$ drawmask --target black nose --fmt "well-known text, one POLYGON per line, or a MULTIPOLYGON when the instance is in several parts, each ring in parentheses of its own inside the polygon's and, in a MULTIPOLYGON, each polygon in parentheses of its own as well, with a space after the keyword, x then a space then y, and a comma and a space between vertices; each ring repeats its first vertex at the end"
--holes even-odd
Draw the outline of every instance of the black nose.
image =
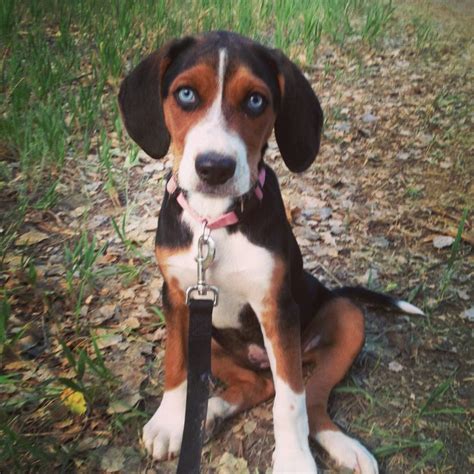
POLYGON ((224 183, 234 175, 236 165, 236 161, 231 157, 216 153, 207 153, 198 155, 195 162, 195 168, 199 177, 205 182, 211 185, 219 185, 224 183))

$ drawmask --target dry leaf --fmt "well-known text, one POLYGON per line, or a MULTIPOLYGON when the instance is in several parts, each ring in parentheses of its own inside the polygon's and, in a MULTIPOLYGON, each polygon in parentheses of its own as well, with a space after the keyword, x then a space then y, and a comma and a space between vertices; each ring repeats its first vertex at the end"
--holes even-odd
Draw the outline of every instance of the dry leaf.
POLYGON ((129 411, 134 408, 137 403, 142 399, 141 395, 137 392, 129 396, 119 400, 115 400, 110 403, 107 409, 107 414, 113 414, 124 413, 129 411))
POLYGON ((102 457, 100 465, 102 469, 106 472, 117 472, 122 470, 124 466, 125 458, 123 451, 123 449, 115 447, 110 447, 105 453, 102 457))
POLYGON ((255 421, 251 420, 249 421, 248 421, 244 424, 243 429, 245 434, 248 435, 255 431, 257 425, 255 421))
POLYGON ((60 397, 63 403, 73 414, 78 415, 84 415, 87 409, 87 404, 85 399, 83 393, 75 391, 70 388, 67 388, 62 392, 60 397))
POLYGON ((249 473, 248 465, 246 460, 242 458, 237 458, 230 453, 226 452, 221 457, 218 462, 217 469, 217 474, 245 474, 249 473))
POLYGON ((49 238, 48 234, 35 230, 31 230, 20 236, 16 239, 15 244, 18 246, 22 246, 33 245, 43 241, 49 238))
POLYGON ((122 335, 120 334, 115 334, 111 333, 109 334, 105 334, 98 336, 97 340, 97 344, 100 350, 117 344, 122 341, 122 335))
POLYGON ((140 327, 140 323, 138 319, 134 317, 130 317, 123 321, 122 326, 125 327, 133 329, 136 329, 140 327))

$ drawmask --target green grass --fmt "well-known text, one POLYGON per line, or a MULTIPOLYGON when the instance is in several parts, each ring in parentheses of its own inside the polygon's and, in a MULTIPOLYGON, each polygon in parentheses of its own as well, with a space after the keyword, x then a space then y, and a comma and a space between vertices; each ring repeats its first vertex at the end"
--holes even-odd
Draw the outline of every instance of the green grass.
POLYGON ((99 152, 101 169, 106 173, 108 188, 116 185, 109 154, 108 132, 121 126, 115 99, 118 82, 130 66, 145 54, 172 37, 215 29, 230 29, 283 49, 299 62, 312 63, 316 47, 324 34, 340 45, 353 35, 371 42, 382 36, 393 9, 391 2, 372 0, 303 0, 299 2, 251 0, 230 1, 189 0, 182 2, 159 0, 114 0, 73 2, 54 0, 16 2, 5 0, 0 9, 0 31, 5 53, 1 60, 1 102, 0 142, 21 164, 15 187, 19 200, 45 208, 54 204, 54 183, 62 179, 65 162, 71 164, 93 152, 99 152), (99 137, 99 149, 95 150, 92 137, 99 137))
MULTIPOLYGON (((29 323, 13 321, 24 309, 14 310, 23 297, 43 306, 48 322, 54 319, 58 336, 50 335, 51 349, 38 365, 51 371, 50 378, 23 380, 21 369, 0 376, 0 392, 9 396, 0 411, 0 463, 16 469, 46 467, 69 471, 73 468, 71 460, 85 455, 75 453, 76 438, 66 447, 59 438, 36 436, 54 430, 52 414, 58 416, 61 394, 65 387, 84 394, 89 420, 76 419, 86 433, 92 429, 85 424, 94 418, 105 420, 118 431, 126 430, 131 419, 141 423, 144 414, 136 409, 107 418, 106 408, 115 398, 116 381, 107 368, 81 309, 95 285, 108 275, 121 275, 127 284, 137 282, 150 260, 126 233, 127 221, 132 209, 128 194, 128 175, 131 168, 139 164, 139 150, 131 141, 121 140, 123 128, 116 100, 119 82, 143 56, 171 38, 216 29, 230 29, 254 38, 269 46, 281 48, 304 68, 313 64, 321 42, 351 48, 357 43, 367 50, 383 40, 394 15, 394 5, 389 0, 220 0, 108 0, 98 1, 40 0, 1 0, 0 5, 0 42, 2 49, 0 60, 0 192, 12 197, 1 214, 0 237, 0 264, 11 248, 28 213, 49 211, 66 198, 60 191, 81 180, 74 174, 89 173, 103 184, 103 189, 114 205, 125 195, 125 209, 120 209, 119 217, 112 217, 112 226, 121 243, 124 260, 104 269, 97 261, 106 253, 106 246, 99 244, 101 237, 78 228, 77 234, 58 244, 64 256, 63 288, 39 288, 45 279, 38 278, 35 261, 22 248, 21 283, 0 292, 0 365, 27 331, 29 323), (126 160, 117 160, 114 153, 117 148, 126 155, 126 160), (45 413, 44 418, 34 418, 37 412, 45 413), (52 308, 61 299, 64 307, 52 308), (63 324, 71 316, 73 325, 63 324)), ((409 449, 419 449, 421 455, 417 467, 427 464, 438 455, 443 446, 440 442, 421 438, 416 431, 409 439, 393 438, 392 433, 380 436, 384 441, 378 452, 381 458, 409 449)), ((452 387, 441 384, 419 409, 418 417, 463 415, 463 409, 452 403, 444 407, 438 403, 452 387)), ((455 117, 463 118, 467 113, 458 106, 466 98, 453 96, 448 86, 434 101, 433 110, 449 108, 455 117)), ((379 399, 357 384, 337 388, 338 393, 360 398, 371 412, 380 406, 379 399)), ((416 42, 420 48, 427 48, 435 39, 431 23, 417 20, 412 23, 416 30, 416 42)), ((459 259, 460 234, 443 278, 441 295, 447 291, 459 259)), ((161 307, 151 306, 149 310, 156 318, 148 326, 160 328, 165 325, 161 307)), ((338 80, 346 74, 327 61, 324 73, 338 80)), ((331 120, 347 120, 346 116, 336 106, 325 115, 331 120)), ((412 200, 421 198, 421 189, 409 187, 405 193, 412 200)), ((360 60, 360 75, 365 74, 364 62, 360 60)), ((422 285, 415 287, 412 298, 422 285)))

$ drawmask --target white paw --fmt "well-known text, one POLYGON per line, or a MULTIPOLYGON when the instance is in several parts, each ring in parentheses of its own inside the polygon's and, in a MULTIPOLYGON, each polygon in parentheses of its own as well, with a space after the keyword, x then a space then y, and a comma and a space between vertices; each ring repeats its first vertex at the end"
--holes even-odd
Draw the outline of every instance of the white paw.
POLYGON ((186 382, 184 382, 173 390, 165 391, 161 404, 153 416, 144 427, 143 432, 143 441, 148 452, 157 460, 164 460, 171 459, 178 455, 180 451, 182 441, 184 425, 186 398, 186 382))
POLYGON ((214 396, 209 399, 208 406, 206 422, 206 443, 218 429, 223 420, 234 414, 237 410, 238 406, 229 403, 220 397, 214 396))
POLYGON ((315 461, 310 451, 308 445, 308 448, 300 450, 294 450, 275 449, 273 456, 273 473, 317 473, 317 469, 315 461))
POLYGON ((356 440, 347 436, 339 431, 328 431, 319 432, 315 437, 317 442, 327 451, 330 456, 339 466, 351 469, 358 474, 378 474, 379 471, 377 462, 371 453, 360 443, 356 440))

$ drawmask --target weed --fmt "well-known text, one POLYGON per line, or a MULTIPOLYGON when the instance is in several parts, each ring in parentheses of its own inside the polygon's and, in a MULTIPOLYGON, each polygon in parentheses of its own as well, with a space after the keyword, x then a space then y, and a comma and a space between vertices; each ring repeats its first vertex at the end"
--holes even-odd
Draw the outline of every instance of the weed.
POLYGON ((423 192, 421 188, 413 187, 408 187, 405 192, 405 195, 411 199, 419 199, 423 196, 423 192))
POLYGON ((379 37, 380 37, 382 32, 391 19, 395 9, 392 4, 391 0, 386 3, 376 2, 366 6, 366 16, 364 25, 362 29, 362 37, 370 42, 372 42, 379 37))
POLYGON ((452 245, 451 249, 451 253, 445 270, 442 275, 438 299, 438 302, 442 301, 449 286, 454 274, 456 270, 456 263, 458 259, 461 247, 462 237, 463 232, 465 224, 467 220, 468 214, 468 210, 469 209, 465 208, 458 227, 456 237, 452 245))
POLYGON ((3 359, 5 354, 8 349, 13 347, 18 340, 23 336, 26 329, 26 327, 24 327, 13 335, 8 335, 8 324, 11 314, 11 306, 8 300, 5 292, 0 300, 0 368, 3 363, 3 359))
POLYGON ((98 257, 102 255, 105 251, 107 244, 98 247, 95 237, 90 240, 87 233, 83 232, 78 241, 72 247, 64 246, 64 253, 66 272, 66 281, 68 293, 75 298, 75 311, 76 317, 78 317, 83 301, 87 287, 92 285, 97 275, 94 265, 98 257))
POLYGON ((150 308, 153 313, 157 316, 158 320, 157 326, 160 327, 165 327, 166 323, 164 314, 162 310, 159 307, 155 306, 151 306, 150 308))
POLYGON ((71 350, 64 341, 60 341, 61 346, 65 357, 74 373, 74 377, 58 377, 58 381, 66 387, 72 390, 83 394, 87 402, 87 405, 91 410, 97 398, 102 397, 110 393, 112 388, 116 381, 115 377, 105 365, 104 359, 97 344, 96 338, 91 333, 91 339, 95 357, 91 359, 84 348, 75 353, 71 350), (89 377, 89 383, 85 382, 86 368, 89 368, 93 378, 89 377), (98 383, 92 383, 95 377, 98 383))
POLYGON ((415 30, 416 46, 419 49, 423 49, 431 46, 437 39, 438 35, 434 29, 432 21, 423 17, 415 17, 412 22, 415 30))

